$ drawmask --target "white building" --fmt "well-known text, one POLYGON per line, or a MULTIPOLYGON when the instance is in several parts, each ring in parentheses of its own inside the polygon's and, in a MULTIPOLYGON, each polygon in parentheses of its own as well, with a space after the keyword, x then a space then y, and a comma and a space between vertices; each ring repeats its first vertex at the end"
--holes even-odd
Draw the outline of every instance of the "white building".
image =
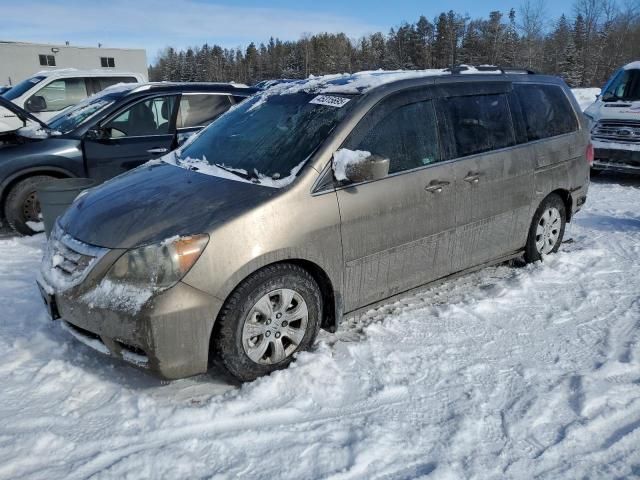
POLYGON ((145 49, 134 49, 85 47, 5 41, 0 41, 0 85, 13 85, 40 71, 65 68, 73 68, 85 70, 103 69, 107 71, 123 71, 143 74, 146 80, 148 74, 148 68, 145 49))

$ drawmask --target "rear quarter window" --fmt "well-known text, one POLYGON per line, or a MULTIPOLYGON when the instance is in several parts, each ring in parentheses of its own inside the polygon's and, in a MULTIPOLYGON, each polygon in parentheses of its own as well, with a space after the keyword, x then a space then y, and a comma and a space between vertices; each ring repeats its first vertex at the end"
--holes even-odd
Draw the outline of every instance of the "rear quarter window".
POLYGON ((517 84, 513 87, 519 99, 525 123, 527 138, 528 142, 565 134, 578 130, 578 125, 575 113, 566 95, 561 87, 553 85, 517 84))
MULTIPOLYGON (((448 98, 442 99, 441 104, 454 145, 456 158, 504 148, 515 145, 514 131, 507 97, 503 94, 483 94, 448 98)), ((443 131, 443 138, 447 134, 443 131)))

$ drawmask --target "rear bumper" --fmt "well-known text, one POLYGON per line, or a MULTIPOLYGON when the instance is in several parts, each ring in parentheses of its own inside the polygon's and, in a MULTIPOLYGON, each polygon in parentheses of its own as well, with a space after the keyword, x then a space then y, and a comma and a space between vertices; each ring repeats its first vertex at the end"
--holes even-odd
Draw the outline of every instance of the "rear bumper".
MULTIPOLYGON (((146 370, 165 379, 177 379, 206 372, 208 368, 210 338, 215 318, 222 304, 218 299, 179 281, 174 287, 152 296, 135 312, 117 308, 112 305, 98 306, 87 301, 83 296, 65 292, 54 294, 55 305, 65 327, 75 338, 100 352, 125 361, 136 367, 146 370)), ((41 286, 42 292, 51 291, 47 286, 41 286)))
MULTIPOLYGON (((597 170, 606 170, 627 173, 633 173, 640 174, 640 150, 627 150, 615 148, 595 148, 595 156, 593 168, 597 170)), ((637 147, 635 144, 633 147, 637 147)))

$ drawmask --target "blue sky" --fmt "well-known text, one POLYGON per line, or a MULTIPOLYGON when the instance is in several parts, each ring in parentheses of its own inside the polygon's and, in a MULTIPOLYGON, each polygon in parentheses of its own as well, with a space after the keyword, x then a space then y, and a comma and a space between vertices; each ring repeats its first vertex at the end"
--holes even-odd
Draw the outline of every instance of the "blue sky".
MULTIPOLYGON (((405 21, 414 22, 422 14, 431 19, 441 11, 449 9, 475 17, 486 16, 491 9, 506 12, 513 7, 517 10, 522 0, 492 0, 488 3, 469 0, 450 0, 446 2, 422 1, 285 0, 232 2, 224 0, 97 0, 90 2, 83 0, 25 0, 18 2, 0 1, 2 16, 1 40, 15 40, 54 43, 69 41, 74 45, 91 46, 101 42, 104 46, 145 48, 150 62, 159 50, 169 45, 182 48, 207 42, 228 47, 245 46, 251 41, 267 41, 270 34, 285 39, 296 39, 306 33, 343 31, 353 38, 377 31, 387 32, 389 28, 405 21)), ((544 0, 546 14, 551 20, 563 12, 571 14, 572 0, 544 0)))

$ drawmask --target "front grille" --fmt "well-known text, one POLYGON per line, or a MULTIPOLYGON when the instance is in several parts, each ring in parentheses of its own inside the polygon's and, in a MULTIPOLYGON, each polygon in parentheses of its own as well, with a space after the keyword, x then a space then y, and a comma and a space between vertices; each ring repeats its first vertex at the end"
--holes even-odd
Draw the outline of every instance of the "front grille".
POLYGON ((68 289, 81 283, 86 277, 98 260, 102 258, 108 250, 83 243, 64 233, 57 223, 51 234, 47 244, 41 266, 41 272, 44 279, 53 289, 60 292, 68 289))
POLYGON ((640 144, 640 120, 599 120, 591 132, 593 138, 596 139, 635 144, 640 144))

